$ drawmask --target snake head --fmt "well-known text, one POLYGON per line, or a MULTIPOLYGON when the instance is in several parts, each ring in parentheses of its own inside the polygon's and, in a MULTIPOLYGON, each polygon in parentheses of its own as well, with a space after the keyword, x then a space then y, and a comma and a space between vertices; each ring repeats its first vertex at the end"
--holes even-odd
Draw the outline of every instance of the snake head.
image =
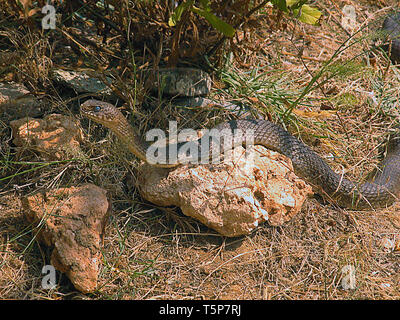
POLYGON ((109 103, 97 100, 91 99, 83 103, 80 108, 81 114, 109 128, 113 126, 120 119, 122 115, 120 111, 113 105, 109 103))

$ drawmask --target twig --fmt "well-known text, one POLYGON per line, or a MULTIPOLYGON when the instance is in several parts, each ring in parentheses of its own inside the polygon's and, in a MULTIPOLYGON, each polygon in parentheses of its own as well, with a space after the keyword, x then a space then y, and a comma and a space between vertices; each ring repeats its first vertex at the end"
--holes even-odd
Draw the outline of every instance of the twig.
MULTIPOLYGON (((301 56, 302 59, 318 62, 325 62, 328 60, 324 59, 321 59, 313 57, 303 56, 301 56)), ((281 52, 282 54, 291 56, 295 57, 299 57, 299 55, 294 53, 289 52, 282 50, 281 52)))

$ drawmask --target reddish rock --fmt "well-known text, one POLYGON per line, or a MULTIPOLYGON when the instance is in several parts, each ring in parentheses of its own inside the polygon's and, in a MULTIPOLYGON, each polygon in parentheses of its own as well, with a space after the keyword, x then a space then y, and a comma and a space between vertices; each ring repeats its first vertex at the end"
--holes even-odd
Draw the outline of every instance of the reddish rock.
POLYGON ((107 222, 110 206, 106 195, 106 191, 92 184, 87 184, 79 187, 63 188, 49 191, 44 194, 39 193, 22 199, 22 203, 25 215, 34 226, 34 231, 38 240, 48 246, 54 247, 51 257, 51 264, 58 270, 66 274, 77 290, 86 293, 93 291, 96 287, 99 268, 101 260, 101 254, 100 249, 105 226, 107 222))
POLYGON ((82 139, 82 133, 77 121, 71 117, 59 114, 50 114, 43 118, 45 119, 23 118, 9 122, 13 132, 14 139, 13 141, 15 145, 19 147, 32 149, 38 151, 45 159, 52 160, 60 160, 65 156, 77 154, 79 151, 79 146, 82 139))

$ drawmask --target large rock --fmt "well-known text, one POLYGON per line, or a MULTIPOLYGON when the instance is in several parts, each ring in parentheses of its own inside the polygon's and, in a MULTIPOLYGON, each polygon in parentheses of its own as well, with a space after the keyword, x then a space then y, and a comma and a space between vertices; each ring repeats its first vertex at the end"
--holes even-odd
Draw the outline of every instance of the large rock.
POLYGON ((22 203, 25 215, 34 226, 34 231, 38 240, 53 249, 50 262, 56 269, 66 274, 77 290, 86 293, 92 291, 96 288, 99 268, 101 261, 101 243, 110 208, 106 195, 106 191, 92 184, 87 184, 79 187, 63 188, 49 191, 44 194, 39 193, 22 199, 22 203))
POLYGON ((13 141, 17 147, 32 149, 40 153, 43 158, 50 160, 61 160, 64 156, 75 155, 80 151, 79 146, 82 139, 82 133, 78 122, 71 117, 58 114, 50 114, 41 119, 36 119, 27 117, 12 121, 10 123, 13 133, 14 140, 13 141))
POLYGON ((139 169, 139 187, 142 196, 149 201, 161 206, 179 206, 183 213, 194 218, 223 235, 231 237, 248 234, 260 224, 266 221, 275 226, 280 225, 289 220, 300 210, 305 199, 312 194, 312 188, 294 174, 290 160, 279 153, 271 151, 261 146, 255 146, 251 152, 252 160, 243 156, 245 149, 240 146, 226 154, 224 162, 216 164, 180 166, 173 170, 153 167, 144 163, 139 169))

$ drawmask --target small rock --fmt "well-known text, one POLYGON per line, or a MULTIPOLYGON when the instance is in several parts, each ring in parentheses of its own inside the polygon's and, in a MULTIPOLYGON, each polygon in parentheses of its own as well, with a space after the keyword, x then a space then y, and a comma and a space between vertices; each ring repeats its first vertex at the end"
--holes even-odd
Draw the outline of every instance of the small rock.
POLYGON ((212 83, 211 78, 208 73, 200 69, 188 68, 181 68, 161 68, 157 71, 146 70, 144 75, 145 81, 150 81, 151 83, 150 87, 153 91, 153 93, 158 94, 158 90, 162 90, 162 95, 187 97, 198 96, 205 96, 210 92, 212 83))
POLYGON ((0 83, 0 113, 3 117, 7 115, 9 119, 21 118, 19 117, 29 116, 34 117, 39 115, 42 113, 40 101, 33 95, 29 91, 24 85, 17 83, 11 82, 9 83, 0 83))
POLYGON ((38 240, 48 246, 54 247, 50 262, 58 270, 66 274, 77 290, 87 294, 96 288, 99 268, 101 260, 101 243, 110 208, 106 195, 106 191, 92 184, 87 184, 79 187, 63 188, 23 198, 22 204, 26 218, 35 226, 38 240))
POLYGON ((251 162, 243 156, 245 149, 241 146, 225 154, 225 160, 218 164, 212 164, 192 166, 182 166, 172 169, 157 168, 144 163, 139 168, 139 187, 141 195, 147 200, 161 206, 179 206, 184 214, 194 218, 225 236, 232 237, 248 234, 261 223, 268 220, 271 225, 278 226, 288 221, 300 210, 305 199, 312 194, 312 188, 294 174, 290 160, 279 153, 267 149, 262 146, 254 146, 251 156, 253 157, 251 162))
POLYGON ((13 141, 16 146, 33 149, 39 152, 45 159, 52 160, 57 160, 62 159, 64 155, 73 154, 77 154, 79 151, 79 146, 82 139, 82 133, 77 121, 71 117, 58 114, 51 114, 44 117, 44 119, 24 118, 9 122, 13 132, 14 139, 13 141))
MULTIPOLYGON (((72 89, 77 93, 88 93, 101 94, 107 97, 113 96, 112 90, 100 80, 95 77, 94 75, 90 75, 88 72, 57 69, 53 70, 51 75, 53 80, 72 89)), ((107 82, 110 84, 112 83, 112 78, 106 77, 107 82)))

